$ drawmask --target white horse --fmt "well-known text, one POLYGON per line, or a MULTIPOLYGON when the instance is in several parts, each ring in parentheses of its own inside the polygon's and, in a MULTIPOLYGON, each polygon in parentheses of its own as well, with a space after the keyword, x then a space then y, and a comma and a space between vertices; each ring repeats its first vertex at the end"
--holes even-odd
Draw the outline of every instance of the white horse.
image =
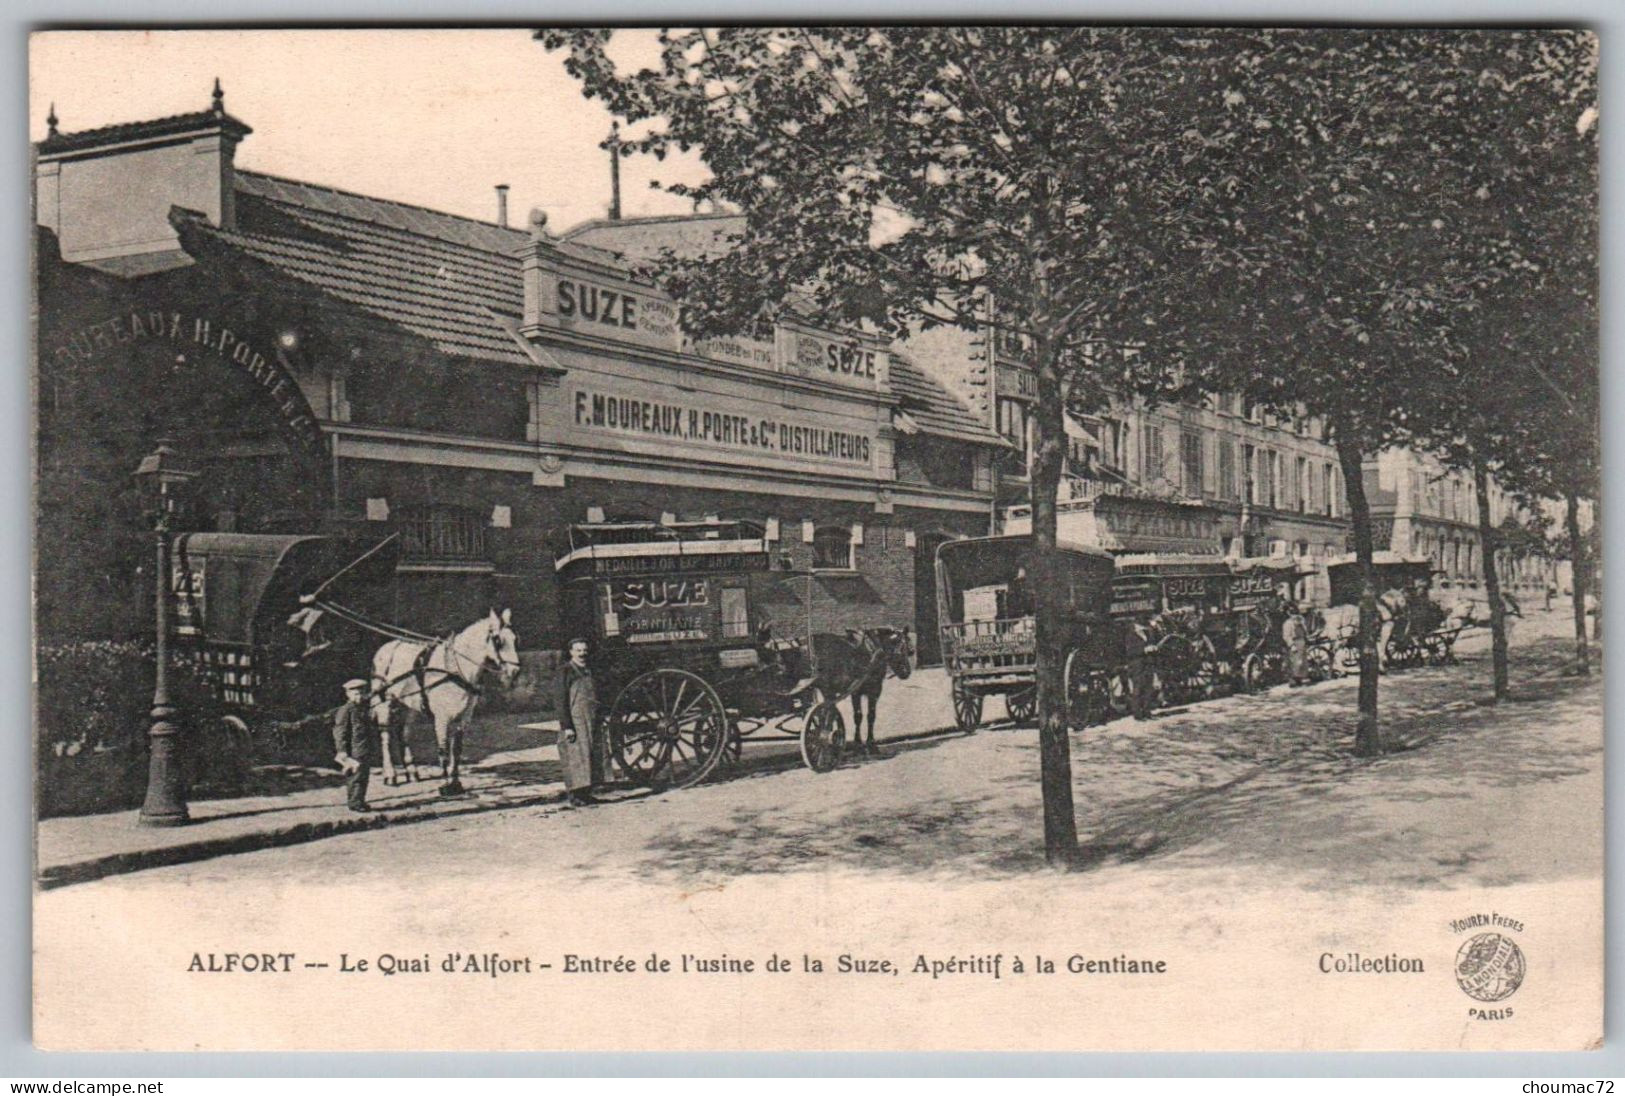
POLYGON ((381 730, 385 784, 396 784, 402 779, 418 779, 402 722, 402 742, 405 771, 398 780, 390 742, 397 706, 430 716, 434 721, 438 758, 444 780, 441 794, 454 794, 462 790, 458 777, 463 730, 472 716, 480 693, 479 679, 488 671, 497 673, 504 688, 510 687, 519 672, 518 641, 510 626, 511 612, 505 609, 500 615, 495 611, 437 644, 395 640, 383 645, 374 656, 371 687, 372 713, 381 730))

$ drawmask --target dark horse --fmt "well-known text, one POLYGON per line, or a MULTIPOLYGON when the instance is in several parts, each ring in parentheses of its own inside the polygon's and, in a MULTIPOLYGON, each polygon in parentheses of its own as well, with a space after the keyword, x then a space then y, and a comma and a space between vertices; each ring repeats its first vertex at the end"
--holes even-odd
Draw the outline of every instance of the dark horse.
POLYGON ((866 753, 873 753, 876 705, 887 676, 908 679, 912 670, 912 644, 909 632, 888 627, 877 627, 837 634, 821 633, 813 635, 813 652, 817 667, 816 686, 826 698, 850 695, 853 708, 852 742, 866 753), (862 735, 865 701, 867 705, 867 742, 862 735))

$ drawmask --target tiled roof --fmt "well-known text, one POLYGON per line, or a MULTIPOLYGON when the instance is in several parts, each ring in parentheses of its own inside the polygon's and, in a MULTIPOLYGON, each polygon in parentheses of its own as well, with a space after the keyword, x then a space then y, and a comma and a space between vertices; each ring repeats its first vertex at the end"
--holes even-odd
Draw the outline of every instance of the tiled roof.
POLYGON ((530 361, 497 317, 519 318, 523 308, 522 272, 517 252, 527 237, 524 232, 410 206, 240 170, 237 174, 237 223, 233 230, 194 226, 247 255, 421 336, 447 354, 524 364, 530 361))
POLYGON ((252 132, 248 126, 229 114, 207 110, 130 123, 119 123, 73 133, 52 133, 36 145, 38 152, 47 156, 89 148, 173 135, 211 126, 218 126, 240 138, 252 132))
MULTIPOLYGON (((524 231, 316 185, 241 170, 237 172, 237 223, 227 232, 194 217, 189 226, 254 259, 424 337, 446 354, 523 364, 530 360, 512 335, 524 307, 520 254, 529 236, 524 231)), ((1003 444, 1001 439, 939 381, 907 358, 893 354, 890 380, 904 410, 927 433, 963 440, 1003 444)), ((699 240, 726 225, 730 218, 706 216, 694 218, 651 218, 633 235, 645 245, 657 238, 699 240)), ((560 246, 602 259, 603 232, 578 230, 559 242, 560 246)), ((609 223, 638 229, 640 221, 609 223)))
POLYGON ((892 389, 902 399, 902 408, 925 432, 961 440, 1002 444, 1008 444, 976 417, 968 407, 945 388, 939 381, 907 359, 893 352, 891 359, 890 377, 892 389))

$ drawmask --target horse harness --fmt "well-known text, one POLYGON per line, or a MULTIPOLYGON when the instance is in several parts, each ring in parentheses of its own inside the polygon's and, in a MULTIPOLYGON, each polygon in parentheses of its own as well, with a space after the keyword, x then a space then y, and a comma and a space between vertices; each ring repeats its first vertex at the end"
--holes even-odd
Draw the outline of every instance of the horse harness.
POLYGON ((427 703, 428 695, 432 690, 448 684, 456 685, 472 696, 480 696, 482 691, 476 683, 449 669, 428 666, 435 650, 443 647, 447 650, 449 659, 461 661, 452 645, 455 633, 432 645, 421 645, 410 669, 376 686, 372 691, 373 698, 384 696, 396 684, 409 679, 415 680, 418 694, 427 703), (439 674, 441 678, 430 685, 427 677, 431 673, 439 674))

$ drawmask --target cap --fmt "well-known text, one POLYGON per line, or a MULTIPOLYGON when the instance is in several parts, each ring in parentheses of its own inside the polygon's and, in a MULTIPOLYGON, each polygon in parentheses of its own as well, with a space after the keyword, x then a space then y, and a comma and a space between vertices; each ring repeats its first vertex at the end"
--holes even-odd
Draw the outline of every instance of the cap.
POLYGON ((368 683, 366 680, 357 678, 346 681, 343 686, 344 690, 348 691, 356 689, 367 689, 368 683))

